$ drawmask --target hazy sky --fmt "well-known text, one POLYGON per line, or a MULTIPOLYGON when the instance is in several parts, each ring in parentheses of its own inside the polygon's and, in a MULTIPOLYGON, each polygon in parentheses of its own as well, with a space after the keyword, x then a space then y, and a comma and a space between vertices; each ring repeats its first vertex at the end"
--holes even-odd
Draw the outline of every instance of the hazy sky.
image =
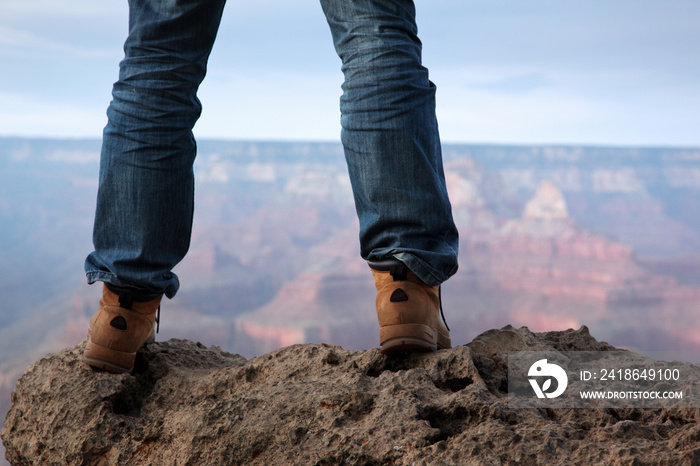
MULTIPOLYGON (((443 140, 453 142, 540 143, 700 146, 700 1, 691 0, 417 0, 419 33, 424 43, 424 62, 438 88, 438 114, 443 140)), ((200 137, 259 139, 339 139, 340 62, 333 50, 327 26, 317 0, 230 0, 200 95, 205 111, 194 132, 200 137)), ((92 0, 0 0, 0 135, 79 137, 99 137, 106 120, 105 114, 127 31, 127 2, 92 0)))

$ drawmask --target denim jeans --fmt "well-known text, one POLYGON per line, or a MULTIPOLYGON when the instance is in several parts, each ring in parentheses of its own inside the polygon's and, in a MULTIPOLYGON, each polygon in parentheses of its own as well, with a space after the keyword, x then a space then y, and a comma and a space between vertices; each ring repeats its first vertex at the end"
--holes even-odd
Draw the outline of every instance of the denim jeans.
MULTIPOLYGON (((119 79, 115 84, 103 138, 97 206, 93 239, 95 250, 87 257, 85 267, 89 283, 100 281, 148 297, 162 293, 169 297, 174 296, 180 284, 172 269, 185 255, 189 247, 194 205, 193 163, 197 151, 192 129, 202 110, 196 92, 206 73, 206 64, 218 29, 225 0, 130 0, 130 24, 119 79)), ((424 282, 435 286, 456 272, 458 238, 445 185, 435 106, 435 88, 421 62, 421 44, 416 34, 415 9, 412 0, 321 0, 345 78, 341 100, 341 134, 360 225, 361 257, 372 261, 394 257, 405 263, 424 282)))

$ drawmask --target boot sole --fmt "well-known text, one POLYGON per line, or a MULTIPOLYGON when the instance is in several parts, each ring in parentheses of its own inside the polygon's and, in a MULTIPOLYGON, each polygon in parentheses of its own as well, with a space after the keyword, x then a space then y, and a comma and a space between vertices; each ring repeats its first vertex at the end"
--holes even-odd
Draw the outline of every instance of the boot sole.
POLYGON ((384 354, 391 354, 411 352, 431 352, 440 349, 446 349, 451 348, 451 342, 449 337, 441 334, 427 325, 419 324, 397 324, 381 327, 380 330, 380 352, 384 354))
MULTIPOLYGON (((83 361, 93 367, 117 374, 131 372, 134 366, 137 353, 122 352, 111 349, 95 343, 89 338, 83 354, 83 361)), ((149 338, 144 343, 142 347, 149 343, 154 341, 154 338, 149 338)))

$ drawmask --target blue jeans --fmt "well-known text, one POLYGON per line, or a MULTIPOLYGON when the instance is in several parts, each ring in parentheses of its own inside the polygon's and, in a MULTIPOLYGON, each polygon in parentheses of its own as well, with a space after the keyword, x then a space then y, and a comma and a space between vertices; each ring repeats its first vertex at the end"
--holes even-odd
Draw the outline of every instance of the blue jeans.
MULTIPOLYGON (((115 84, 103 138, 97 206, 93 239, 95 250, 87 257, 85 267, 89 283, 100 281, 148 297, 163 293, 170 298, 175 295, 180 283, 171 269, 184 257, 189 247, 194 205, 193 163, 197 151, 192 129, 202 110, 196 92, 206 73, 206 63, 218 29, 225 0, 130 0, 130 27, 119 78, 115 84)), ((421 62, 421 44, 416 34, 415 9, 412 0, 321 0, 345 77, 340 105, 343 144, 360 224, 361 256, 375 261, 393 257, 405 263, 424 282, 436 286, 456 272, 458 240, 445 185, 435 106, 435 88, 421 62)))

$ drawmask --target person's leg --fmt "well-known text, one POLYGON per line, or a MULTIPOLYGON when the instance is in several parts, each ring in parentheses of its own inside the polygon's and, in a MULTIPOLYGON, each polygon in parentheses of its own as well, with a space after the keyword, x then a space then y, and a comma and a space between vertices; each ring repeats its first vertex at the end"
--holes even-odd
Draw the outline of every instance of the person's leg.
POLYGON ((320 0, 330 27, 336 50, 341 59, 345 79, 341 101, 341 137, 348 165, 360 226, 361 255, 370 263, 378 292, 376 305, 380 328, 380 344, 383 352, 388 353, 416 350, 431 350, 450 347, 449 331, 441 319, 441 310, 439 285, 457 271, 458 233, 453 221, 445 183, 435 107, 435 88, 421 62, 421 43, 417 36, 413 0, 320 0))
POLYGON ((428 72, 421 64, 421 43, 417 36, 414 3, 410 0, 321 0, 332 34, 336 50, 341 59, 345 79, 341 101, 341 137, 347 161, 360 223, 361 254, 367 261, 379 261, 393 257, 404 263, 426 284, 438 285, 456 272, 458 240, 445 185, 438 128, 435 112, 435 86, 429 81, 428 72))
POLYGON ((162 294, 173 297, 180 283, 171 270, 185 255, 189 246, 193 214, 194 180, 192 168, 196 150, 192 129, 201 112, 201 105, 195 94, 205 74, 207 61, 219 24, 225 0, 130 0, 129 35, 124 47, 125 57, 121 63, 119 79, 113 89, 113 99, 108 110, 108 123, 104 131, 97 206, 93 237, 95 251, 88 256, 85 266, 88 282, 102 281, 114 288, 127 289, 154 297, 162 294))
POLYGON ((192 130, 201 112, 201 105, 196 96, 198 87, 205 75, 207 62, 220 22, 225 0, 130 0, 129 35, 124 47, 125 57, 120 66, 119 81, 113 86, 113 98, 108 110, 108 123, 104 131, 97 204, 93 238, 95 249, 86 259, 85 266, 88 282, 103 281, 105 285, 99 311, 91 319, 84 359, 88 364, 115 372, 130 371, 137 350, 152 337, 156 314, 162 295, 173 297, 179 288, 178 278, 170 271, 186 254, 190 241, 194 200, 193 164, 196 151, 192 130))

